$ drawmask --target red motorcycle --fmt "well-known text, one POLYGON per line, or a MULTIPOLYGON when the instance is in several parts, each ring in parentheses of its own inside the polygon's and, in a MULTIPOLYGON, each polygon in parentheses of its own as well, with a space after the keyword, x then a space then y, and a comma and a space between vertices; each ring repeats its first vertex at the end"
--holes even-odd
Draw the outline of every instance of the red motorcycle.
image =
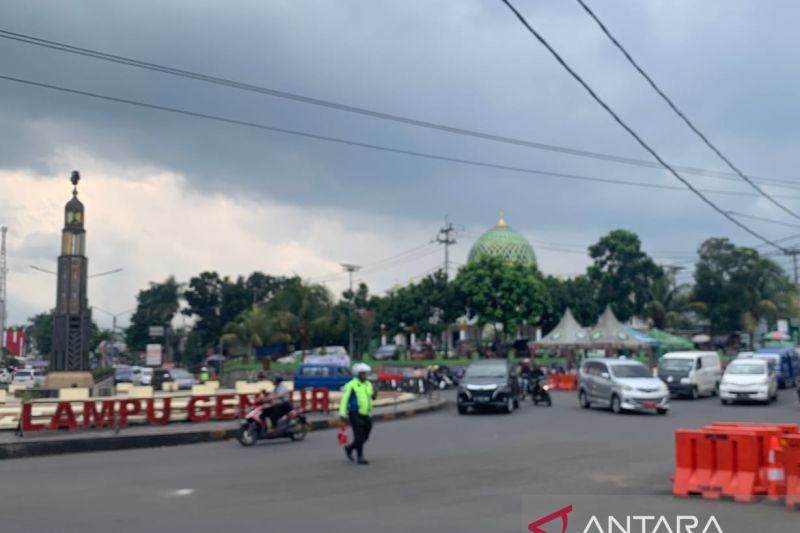
POLYGON ((294 441, 301 441, 306 437, 309 427, 302 408, 293 409, 279 419, 275 428, 269 429, 267 423, 261 417, 263 405, 255 405, 241 421, 236 438, 242 446, 252 446, 259 440, 267 440, 283 438, 288 438, 294 441))

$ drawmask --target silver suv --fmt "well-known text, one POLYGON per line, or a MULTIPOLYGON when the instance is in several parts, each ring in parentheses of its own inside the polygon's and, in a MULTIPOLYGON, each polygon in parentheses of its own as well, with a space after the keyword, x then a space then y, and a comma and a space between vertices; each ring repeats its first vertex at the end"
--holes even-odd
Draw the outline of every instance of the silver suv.
POLYGON ((624 410, 656 412, 660 414, 667 414, 669 407, 669 389, 660 379, 653 376, 651 371, 642 363, 625 359, 592 359, 582 362, 578 378, 578 396, 581 407, 586 408, 593 406, 609 407, 616 414, 624 410))

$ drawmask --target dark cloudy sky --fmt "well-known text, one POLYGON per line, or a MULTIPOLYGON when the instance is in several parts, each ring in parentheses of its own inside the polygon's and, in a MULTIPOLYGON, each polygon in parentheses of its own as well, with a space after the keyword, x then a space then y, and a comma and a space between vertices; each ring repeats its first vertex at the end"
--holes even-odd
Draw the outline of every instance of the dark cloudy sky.
MULTIPOLYGON (((544 272, 574 274, 588 264, 582 250, 612 228, 638 231, 646 249, 664 263, 687 261, 706 236, 727 236, 741 244, 758 243, 687 192, 575 181, 398 155, 125 106, 0 80, 0 222, 9 226, 11 323, 52 306, 54 279, 27 269, 30 264, 54 268, 62 204, 69 198, 69 171, 82 170, 81 196, 87 204, 91 270, 125 267, 125 273, 92 282, 91 303, 115 313, 134 307, 136 290, 174 273, 181 281, 206 268, 234 275, 256 269, 326 281, 334 292, 343 289, 340 261, 368 265, 359 277, 379 292, 430 271, 442 261, 443 251, 429 243, 446 216, 465 229, 452 255, 462 264, 471 243, 505 209, 509 223, 532 240, 544 272)), ((649 158, 527 33, 499 0, 309 1, 6 1, 0 3, 0 29, 351 105, 538 142, 641 159, 649 158)), ((795 27, 800 8, 794 1, 694 0, 593 0, 589 4, 685 112, 749 175, 792 181, 798 160, 798 75, 794 66, 799 37, 795 27)), ((0 75, 389 147, 540 170, 652 184, 679 185, 666 172, 457 136, 160 74, 0 39, 0 75)), ((573 0, 516 0, 519 7, 553 45, 639 133, 672 163, 711 169, 725 168, 657 98, 573 0)), ((724 209, 792 222, 762 197, 711 194, 724 209)), ((700 188, 745 193, 753 192, 741 182, 686 174, 700 188)), ((791 208, 800 210, 799 184, 763 186, 791 208)), ((753 228, 776 240, 799 231, 791 227, 744 219, 753 228)))

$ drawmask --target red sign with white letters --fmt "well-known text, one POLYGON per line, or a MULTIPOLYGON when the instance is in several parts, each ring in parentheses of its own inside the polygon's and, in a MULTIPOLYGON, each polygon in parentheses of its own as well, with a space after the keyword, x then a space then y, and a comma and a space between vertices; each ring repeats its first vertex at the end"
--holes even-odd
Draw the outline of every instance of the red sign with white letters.
MULTIPOLYGON (((162 398, 89 400, 80 402, 62 401, 57 404, 55 412, 47 422, 38 422, 34 420, 32 403, 23 403, 20 424, 21 432, 67 429, 87 429, 109 427, 127 427, 130 417, 145 416, 146 424, 155 425, 168 424, 174 411, 172 396, 162 398), (80 417, 76 415, 75 404, 82 404, 82 413, 80 417)), ((192 396, 186 408, 188 422, 201 422, 235 420, 239 412, 243 414, 256 402, 247 394, 221 394, 214 396, 192 396)), ((329 412, 329 391, 325 389, 315 389, 310 391, 295 391, 294 396, 299 396, 299 405, 303 410, 329 412)))

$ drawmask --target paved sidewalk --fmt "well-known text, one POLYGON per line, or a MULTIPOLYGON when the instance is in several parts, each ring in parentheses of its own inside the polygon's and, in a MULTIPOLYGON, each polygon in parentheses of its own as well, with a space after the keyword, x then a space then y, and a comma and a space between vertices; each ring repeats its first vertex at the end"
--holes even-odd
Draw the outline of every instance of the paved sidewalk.
MULTIPOLYGON (((199 423, 173 423, 162 426, 142 425, 125 427, 118 432, 113 429, 64 431, 54 431, 32 432, 19 437, 12 431, 0 431, 0 459, 5 459, 67 453, 163 446, 167 446, 224 440, 234 436, 237 428, 237 421, 230 421, 199 423)), ((419 398, 417 400, 376 408, 373 417, 376 422, 388 421, 433 411, 444 408, 448 403, 440 398, 419 398)), ((308 413, 307 417, 313 432, 339 426, 337 414, 308 413)))

